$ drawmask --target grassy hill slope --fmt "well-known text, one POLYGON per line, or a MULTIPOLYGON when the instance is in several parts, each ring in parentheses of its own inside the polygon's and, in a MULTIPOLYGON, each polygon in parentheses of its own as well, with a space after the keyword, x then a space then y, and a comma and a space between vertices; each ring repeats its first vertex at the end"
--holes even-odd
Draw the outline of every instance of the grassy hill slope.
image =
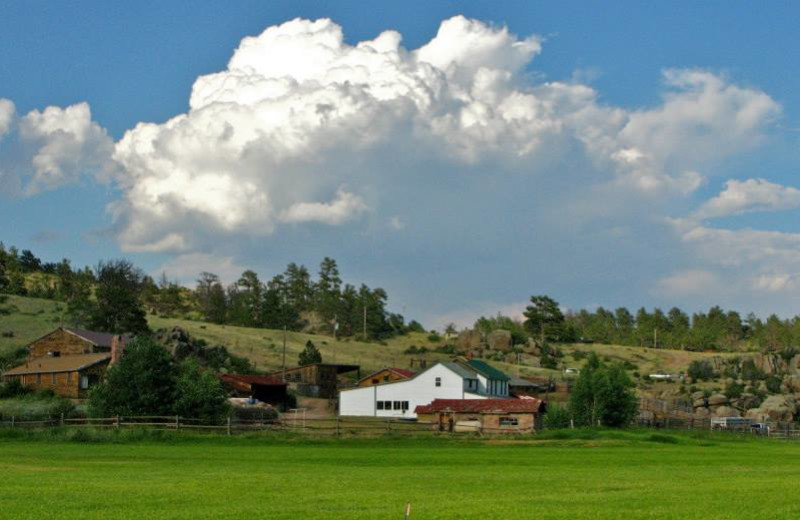
MULTIPOLYGON (((408 367, 413 356, 402 353, 411 346, 434 348, 443 344, 429 342, 426 334, 416 333, 392 338, 383 345, 294 332, 286 332, 286 365, 296 365, 299 353, 309 339, 319 348, 325 362, 353 363, 361 365, 363 374, 383 366, 408 367)), ((156 329, 180 326, 196 337, 204 339, 212 345, 224 345, 233 353, 250 359, 260 371, 276 370, 282 366, 284 331, 241 327, 178 319, 149 316, 150 327, 156 329)), ((594 351, 603 358, 630 363, 636 367, 631 369, 644 374, 656 372, 674 372, 685 370, 691 360, 710 357, 720 354, 595 344, 589 345, 560 345, 565 355, 563 361, 566 366, 579 367, 585 362, 572 356, 576 353, 594 351)), ((0 338, 0 355, 26 344, 59 326, 66 305, 60 302, 9 295, 8 304, 12 309, 11 315, 0 316, 0 332, 13 331, 13 338, 0 338)), ((511 375, 530 376, 560 376, 560 372, 532 366, 536 359, 525 354, 520 365, 495 361, 491 362, 511 375)), ((450 359, 451 354, 428 352, 424 357, 430 362, 450 359)))

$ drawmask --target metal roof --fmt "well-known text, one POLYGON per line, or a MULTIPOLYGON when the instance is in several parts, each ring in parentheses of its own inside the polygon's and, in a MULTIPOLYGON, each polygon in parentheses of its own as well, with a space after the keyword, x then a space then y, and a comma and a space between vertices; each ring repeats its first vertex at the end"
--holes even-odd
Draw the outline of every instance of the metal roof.
POLYGON ((544 402, 539 399, 532 398, 530 399, 436 399, 427 405, 418 405, 415 409, 415 413, 459 412, 470 413, 538 413, 544 402))
POLYGON ((496 368, 481 360, 476 359, 472 359, 467 362, 473 369, 492 380, 507 381, 511 378, 503 372, 496 368))
POLYGON ((477 375, 476 371, 469 368, 459 363, 455 362, 442 362, 440 363, 463 378, 468 379, 477 379, 477 375))
MULTIPOLYGON (((63 327, 64 330, 80 337, 92 343, 97 346, 104 347, 111 347, 115 334, 87 330, 70 327, 63 327)), ((130 335, 122 335, 123 343, 130 340, 130 335)))
POLYGON ((25 364, 13 368, 2 374, 7 376, 42 373, 65 372, 73 372, 82 370, 111 359, 110 353, 93 353, 89 354, 69 355, 53 357, 43 357, 35 359, 25 364))

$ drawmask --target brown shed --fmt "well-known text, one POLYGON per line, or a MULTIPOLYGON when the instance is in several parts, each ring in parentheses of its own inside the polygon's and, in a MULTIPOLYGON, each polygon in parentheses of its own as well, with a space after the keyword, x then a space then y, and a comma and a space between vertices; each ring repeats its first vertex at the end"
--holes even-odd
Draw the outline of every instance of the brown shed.
POLYGON ((276 406, 285 404, 287 396, 287 383, 269 376, 256 375, 220 374, 219 377, 229 394, 234 397, 251 397, 260 401, 266 403, 276 406))
POLYGON ((420 422, 430 422, 433 428, 442 431, 479 431, 487 433, 529 433, 535 431, 541 416, 546 410, 546 403, 539 399, 528 398, 524 399, 436 399, 428 405, 421 405, 416 407, 415 412, 420 422))
POLYGON ((290 368, 269 374, 271 377, 285 381, 299 394, 308 397, 333 398, 337 397, 339 384, 338 375, 351 372, 357 372, 360 379, 360 365, 317 363, 308 365, 290 368))
POLYGON ((110 353, 91 353, 62 356, 47 356, 31 360, 25 364, 9 370, 2 375, 2 381, 7 381, 18 378, 22 384, 38 390, 50 389, 60 396, 71 398, 86 398, 90 388, 100 382, 111 359, 110 353))

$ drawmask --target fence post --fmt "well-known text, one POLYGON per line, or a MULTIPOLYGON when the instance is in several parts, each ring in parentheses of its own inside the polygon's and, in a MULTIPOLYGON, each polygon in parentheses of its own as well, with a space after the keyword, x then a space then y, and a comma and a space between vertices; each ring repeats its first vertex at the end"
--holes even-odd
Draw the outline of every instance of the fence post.
POLYGON ((390 432, 391 430, 391 424, 390 419, 387 418, 386 424, 386 428, 387 432, 390 432))
POLYGON ((121 419, 119 415, 117 415, 115 419, 115 425, 116 429, 119 429, 120 427, 121 419))
POLYGON ((340 434, 340 420, 339 415, 336 415, 336 424, 335 435, 338 437, 340 434))
POLYGON ((227 419, 227 435, 230 436, 231 434, 231 419, 230 415, 227 419))
POLYGON ((180 428, 180 419, 179 415, 176 415, 175 418, 175 428, 177 432, 180 428))
POLYGON ((12 415, 11 420, 11 429, 14 429, 15 425, 15 416, 12 415))
POLYGON ((64 427, 64 413, 62 412, 60 416, 60 426, 64 427))

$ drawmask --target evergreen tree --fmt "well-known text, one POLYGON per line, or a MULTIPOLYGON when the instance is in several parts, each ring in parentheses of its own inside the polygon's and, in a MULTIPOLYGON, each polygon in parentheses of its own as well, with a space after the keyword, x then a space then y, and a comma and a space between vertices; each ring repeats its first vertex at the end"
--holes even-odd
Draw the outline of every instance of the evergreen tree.
POLYGON ((298 359, 298 365, 303 366, 322 362, 322 359, 320 351, 317 348, 309 339, 306 343, 304 350, 300 352, 298 359))
POLYGON ((562 335, 565 318, 556 301, 545 295, 530 297, 531 305, 527 306, 526 311, 523 313, 526 318, 524 325, 538 339, 541 346, 547 341, 560 341, 562 335))

